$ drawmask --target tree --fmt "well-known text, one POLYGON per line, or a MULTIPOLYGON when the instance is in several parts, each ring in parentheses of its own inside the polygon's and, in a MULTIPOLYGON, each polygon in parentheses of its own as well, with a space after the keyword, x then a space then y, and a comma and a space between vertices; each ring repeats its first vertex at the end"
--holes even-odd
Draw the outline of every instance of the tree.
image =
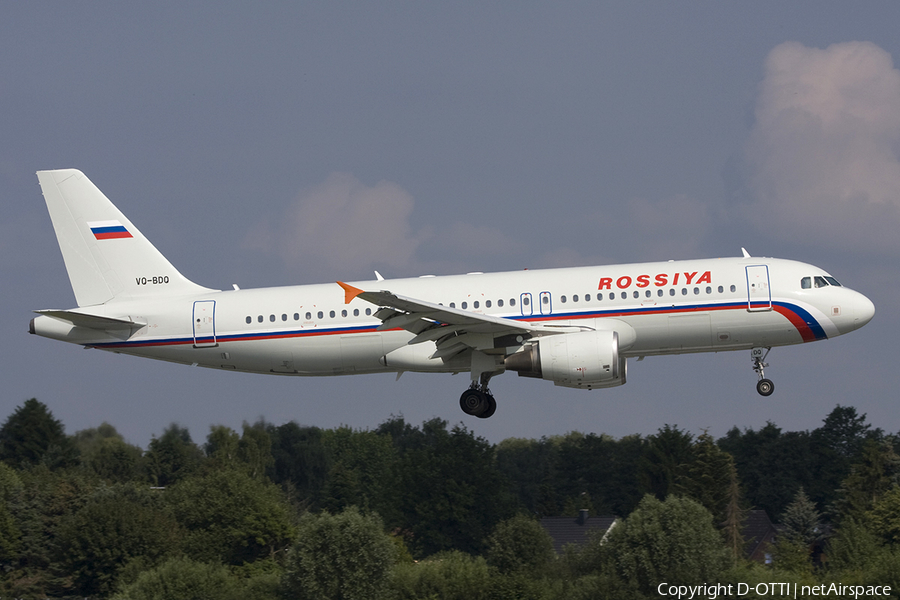
POLYGON ((392 524, 400 523, 400 515, 397 508, 401 491, 395 483, 397 477, 398 457, 390 435, 369 431, 355 431, 348 427, 341 427, 336 429, 325 431, 323 435, 323 443, 327 451, 330 468, 323 492, 321 506, 332 513, 336 513, 352 505, 376 512, 392 524))
POLYGON ((610 536, 611 552, 616 558, 618 572, 623 579, 634 582, 642 592, 653 595, 659 582, 666 582, 670 585, 695 585, 699 582, 718 580, 728 564, 727 551, 708 511, 694 500, 670 495, 664 502, 648 494, 619 527, 615 528, 610 536))
POLYGON ((841 483, 851 473, 851 465, 859 460, 860 453, 867 439, 880 436, 880 431, 871 431, 865 414, 859 415, 854 407, 837 405, 825 418, 821 427, 813 431, 810 438, 812 450, 816 459, 814 469, 815 476, 807 485, 811 498, 821 506, 827 506, 836 499, 836 493, 841 483))
POLYGON ((396 546, 384 532, 381 520, 374 514, 364 515, 353 506, 336 515, 325 513, 303 515, 299 525, 298 540, 289 552, 284 583, 285 592, 291 597, 301 599, 367 600, 381 598, 386 592, 390 568, 395 559, 396 546))
POLYGON ((93 471, 106 480, 118 483, 123 483, 131 481, 138 477, 138 471, 143 452, 139 447, 127 443, 114 427, 107 422, 103 422, 99 427, 77 431, 72 438, 72 442, 79 452, 82 465, 93 471))
POLYGON ((729 501, 733 479, 734 460, 731 456, 717 446, 712 436, 704 431, 691 447, 691 458, 684 468, 676 475, 674 489, 676 493, 688 496, 702 504, 719 521, 724 520, 726 507, 729 501))
POLYGON ((553 542, 546 530, 535 520, 523 515, 518 515, 501 522, 496 526, 488 539, 485 557, 489 565, 496 568, 502 573, 527 572, 531 574, 541 573, 554 558, 553 542))
POLYGON ((171 423, 159 438, 154 437, 151 441, 145 458, 149 476, 156 486, 165 487, 177 482, 198 469, 203 459, 203 453, 193 442, 187 428, 181 427, 175 423, 171 423))
POLYGON ((292 488, 307 505, 314 506, 320 497, 329 469, 327 452, 323 442, 323 431, 316 427, 303 427, 292 421, 279 426, 267 425, 267 431, 270 436, 273 462, 268 475, 273 482, 292 488))
POLYGON ((399 487, 404 491, 400 499, 401 527, 411 534, 411 549, 415 555, 422 557, 444 550, 455 549, 475 553, 482 550, 484 541, 491 529, 502 519, 512 515, 512 506, 506 493, 507 485, 493 465, 493 446, 485 440, 475 436, 460 424, 447 431, 447 421, 433 419, 424 423, 421 430, 405 427, 401 420, 399 428, 394 422, 389 429, 399 433, 392 440, 399 453, 399 487))
POLYGON ((839 519, 850 518, 859 520, 869 511, 882 495, 900 482, 900 458, 894 450, 894 437, 890 436, 877 441, 872 439, 865 440, 860 452, 858 460, 851 467, 849 475, 842 482, 833 507, 839 519))
POLYGON ((225 567, 219 564, 209 564, 195 561, 186 557, 173 557, 156 567, 141 572, 134 581, 122 587, 114 599, 119 600, 206 600, 213 598, 220 600, 240 600, 250 597, 259 600, 277 599, 274 592, 261 596, 258 591, 252 596, 248 596, 242 582, 225 567))
POLYGON ((647 493, 651 493, 661 500, 675 491, 676 481, 683 475, 693 458, 693 436, 689 433, 681 430, 676 426, 666 424, 657 433, 648 437, 645 451, 640 461, 640 471, 643 482, 642 488, 647 493))
POLYGON ((14 470, 5 463, 0 462, 0 572, 17 557, 18 539, 20 534, 13 518, 10 506, 14 496, 21 492, 22 482, 14 470))
POLYGON ((815 505, 809 498, 801 486, 793 500, 781 517, 782 530, 780 535, 791 540, 801 543, 808 547, 822 539, 821 516, 815 505))
POLYGON ((167 489, 163 497, 177 520, 185 530, 183 548, 188 555, 203 562, 221 561, 226 564, 238 565, 276 554, 289 546, 294 534, 290 510, 279 489, 271 483, 255 480, 243 469, 221 469, 206 474, 189 477, 167 489))
POLYGON ((900 486, 896 485, 882 495, 867 514, 872 531, 878 532, 884 541, 893 544, 900 543, 900 486))
POLYGON ((119 573, 130 561, 141 558, 144 564, 154 564, 167 554, 176 551, 181 534, 175 521, 161 506, 159 494, 127 484, 99 488, 79 511, 65 517, 56 531, 56 543, 59 548, 59 560, 62 570, 71 577, 74 592, 81 596, 106 595, 113 591, 119 573))
POLYGON ((34 398, 28 400, 11 414, 0 428, 0 459, 14 468, 24 464, 38 464, 48 453, 55 457, 52 466, 64 466, 75 463, 75 451, 65 434, 62 422, 53 418, 52 413, 46 405, 34 398))

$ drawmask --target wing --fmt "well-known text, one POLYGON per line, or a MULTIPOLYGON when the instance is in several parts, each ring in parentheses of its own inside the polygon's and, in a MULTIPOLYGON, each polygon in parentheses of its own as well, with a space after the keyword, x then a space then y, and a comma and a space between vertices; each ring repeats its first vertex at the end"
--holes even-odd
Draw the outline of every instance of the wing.
POLYGON ((336 282, 345 290, 345 304, 357 297, 380 307, 373 315, 383 322, 378 330, 403 329, 415 334, 408 344, 418 344, 432 340, 438 348, 431 358, 449 358, 469 349, 506 354, 506 347, 518 348, 529 338, 581 331, 585 329, 580 327, 540 325, 527 322, 475 313, 398 295, 388 291, 365 291, 342 282, 336 282))

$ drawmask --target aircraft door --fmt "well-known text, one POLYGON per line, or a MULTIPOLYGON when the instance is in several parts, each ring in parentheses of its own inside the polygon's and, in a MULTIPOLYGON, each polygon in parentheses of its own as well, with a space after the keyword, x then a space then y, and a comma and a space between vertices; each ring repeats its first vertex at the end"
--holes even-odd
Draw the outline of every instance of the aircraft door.
POLYGON ((552 312, 552 300, 550 292, 540 292, 540 311, 542 315, 550 315, 552 312))
POLYGON ((193 327, 194 347, 196 348, 217 346, 215 327, 215 301, 210 300, 208 301, 196 301, 193 305, 193 327))
POLYGON ((771 311, 772 305, 770 283, 768 269, 767 265, 755 265, 746 267, 746 273, 748 297, 748 311, 752 312, 771 311))
POLYGON ((532 297, 531 293, 522 293, 520 296, 520 308, 522 316, 531 316, 533 313, 532 297))

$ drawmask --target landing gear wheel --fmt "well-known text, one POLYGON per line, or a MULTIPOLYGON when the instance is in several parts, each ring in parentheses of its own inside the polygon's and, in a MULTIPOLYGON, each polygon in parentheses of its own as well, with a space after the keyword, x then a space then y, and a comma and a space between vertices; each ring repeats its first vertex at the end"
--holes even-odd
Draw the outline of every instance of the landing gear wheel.
POLYGON ((494 398, 491 394, 486 394, 486 408, 482 414, 477 415, 479 418, 486 419, 490 417, 496 412, 497 404, 494 398))
POLYGON ((471 388, 464 391, 460 398, 460 407, 466 414, 478 417, 480 417, 489 409, 488 396, 482 392, 476 389, 471 388))
POLYGON ((774 383, 770 380, 765 378, 759 380, 756 387, 759 394, 765 397, 770 396, 774 391, 774 383))

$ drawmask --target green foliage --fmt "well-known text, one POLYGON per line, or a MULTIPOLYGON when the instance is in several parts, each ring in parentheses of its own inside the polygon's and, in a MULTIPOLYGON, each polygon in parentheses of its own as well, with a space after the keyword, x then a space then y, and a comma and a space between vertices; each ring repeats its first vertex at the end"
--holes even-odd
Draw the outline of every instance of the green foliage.
POLYGON ((864 524, 854 518, 845 518, 829 541, 826 552, 829 568, 839 571, 862 571, 872 564, 883 549, 882 541, 864 524))
POLYGON ((734 466, 733 457, 717 446, 712 436, 704 431, 691 447, 691 456, 689 461, 675 477, 675 492, 692 498, 709 510, 718 522, 725 519, 725 511, 732 493, 734 466))
POLYGON ((609 539, 612 554, 616 557, 618 573, 623 579, 633 581, 643 593, 652 593, 659 582, 668 582, 675 585, 717 580, 728 564, 727 552, 713 523, 712 515, 700 504, 688 498, 669 496, 664 502, 647 495, 621 526, 614 528, 609 539))
POLYGON ((489 565, 496 568, 502 573, 527 572, 533 575, 542 573, 555 557, 552 540, 544 528, 535 520, 523 515, 518 515, 497 524, 488 540, 488 546, 485 556, 489 565))
POLYGON ((490 582, 490 574, 487 563, 483 557, 476 557, 457 551, 450 551, 437 554, 427 559, 411 564, 398 564, 392 571, 391 584, 396 600, 480 600, 489 598, 490 582))
POLYGON ((390 435, 369 431, 355 431, 346 426, 323 432, 323 442, 331 465, 323 491, 321 506, 326 510, 335 513, 354 505, 366 510, 373 510, 391 522, 396 522, 401 518, 397 509, 400 491, 394 483, 397 477, 398 459, 390 435))
POLYGON ((882 495, 900 482, 900 458, 894 449, 894 437, 890 436, 879 440, 868 439, 863 444, 857 460, 851 467, 850 474, 842 481, 833 509, 845 518, 859 519, 870 510, 882 495))
POLYGON ((295 536, 290 511, 279 489, 269 482, 255 480, 244 470, 230 470, 226 469, 188 478, 164 491, 164 499, 178 523, 185 529, 183 548, 188 555, 203 562, 218 562, 237 565, 273 555, 284 550, 295 536))
POLYGON ((73 592, 83 596, 106 595, 113 590, 120 570, 131 560, 142 558, 144 564, 153 564, 177 549, 181 532, 173 518, 162 508, 160 494, 128 484, 98 488, 81 509, 64 517, 57 530, 57 541, 59 552, 58 566, 70 577, 73 592))
POLYGON ((462 426, 455 426, 448 432, 446 422, 438 419, 425 422, 420 430, 407 426, 402 419, 395 419, 379 428, 380 433, 390 432, 395 448, 400 452, 398 485, 403 492, 399 504, 403 523, 410 533, 410 545, 415 556, 426 556, 445 549, 458 549, 474 553, 480 551, 487 535, 497 522, 513 513, 512 506, 506 493, 507 485, 493 465, 493 446, 482 438, 477 437, 462 426))
POLYGON ((14 560, 17 555, 18 547, 18 540, 20 533, 13 518, 11 510, 11 500, 21 491, 22 485, 21 480, 13 469, 4 463, 0 461, 0 572, 14 560))
POLYGON ((62 523, 87 503, 99 480, 82 470, 51 470, 45 463, 19 472, 22 487, 13 492, 8 504, 18 533, 17 553, 12 563, 15 569, 7 578, 7 594, 13 597, 41 597, 65 594, 71 585, 65 571, 59 568, 57 561, 57 537, 62 523))
POLYGON ((878 500, 867 514, 868 520, 873 531, 877 531, 886 542, 893 544, 900 543, 900 486, 895 485, 878 500))
POLYGON ((173 484, 199 469, 203 459, 203 453, 193 442, 187 429, 172 423, 159 438, 152 439, 145 457, 148 474, 155 486, 165 487, 173 484))
POLYGON ((61 421, 54 419, 46 405, 32 397, 19 407, 9 416, 0 429, 0 459, 13 467, 29 464, 33 465, 45 460, 49 460, 48 465, 55 468, 75 464, 76 453, 65 433, 61 421))
POLYGON ((104 422, 98 427, 77 431, 72 438, 72 442, 79 452, 82 466, 91 470, 105 480, 116 483, 123 483, 136 480, 140 477, 140 468, 143 452, 139 447, 128 444, 112 425, 104 422))
POLYGON ((270 479, 277 484, 281 484, 291 488, 302 498, 315 507, 329 471, 328 457, 323 441, 323 431, 315 427, 303 427, 292 421, 279 426, 267 425, 267 431, 270 436, 273 461, 269 474, 270 479))
POLYGON ((782 515, 780 521, 783 528, 780 536, 797 542, 808 547, 822 538, 821 515, 801 487, 795 495, 794 499, 782 515))
POLYGON ((298 540, 288 553, 284 589, 287 596, 298 599, 373 600, 385 596, 390 569, 395 561, 395 545, 383 531, 381 519, 372 514, 364 515, 354 507, 335 515, 325 513, 304 515, 299 524, 298 540))
POLYGON ((693 459, 693 436, 689 433, 681 430, 676 426, 665 425, 654 435, 648 436, 646 450, 641 458, 640 467, 644 491, 654 495, 661 500, 674 493, 676 483, 682 476, 693 459))
POLYGON ((114 600, 208 600, 212 598, 219 600, 243 600, 250 598, 257 600, 274 600, 279 597, 275 587, 265 576, 243 580, 221 565, 198 562, 184 557, 173 557, 156 567, 140 573, 134 582, 122 586, 118 593, 114 596, 114 600))

